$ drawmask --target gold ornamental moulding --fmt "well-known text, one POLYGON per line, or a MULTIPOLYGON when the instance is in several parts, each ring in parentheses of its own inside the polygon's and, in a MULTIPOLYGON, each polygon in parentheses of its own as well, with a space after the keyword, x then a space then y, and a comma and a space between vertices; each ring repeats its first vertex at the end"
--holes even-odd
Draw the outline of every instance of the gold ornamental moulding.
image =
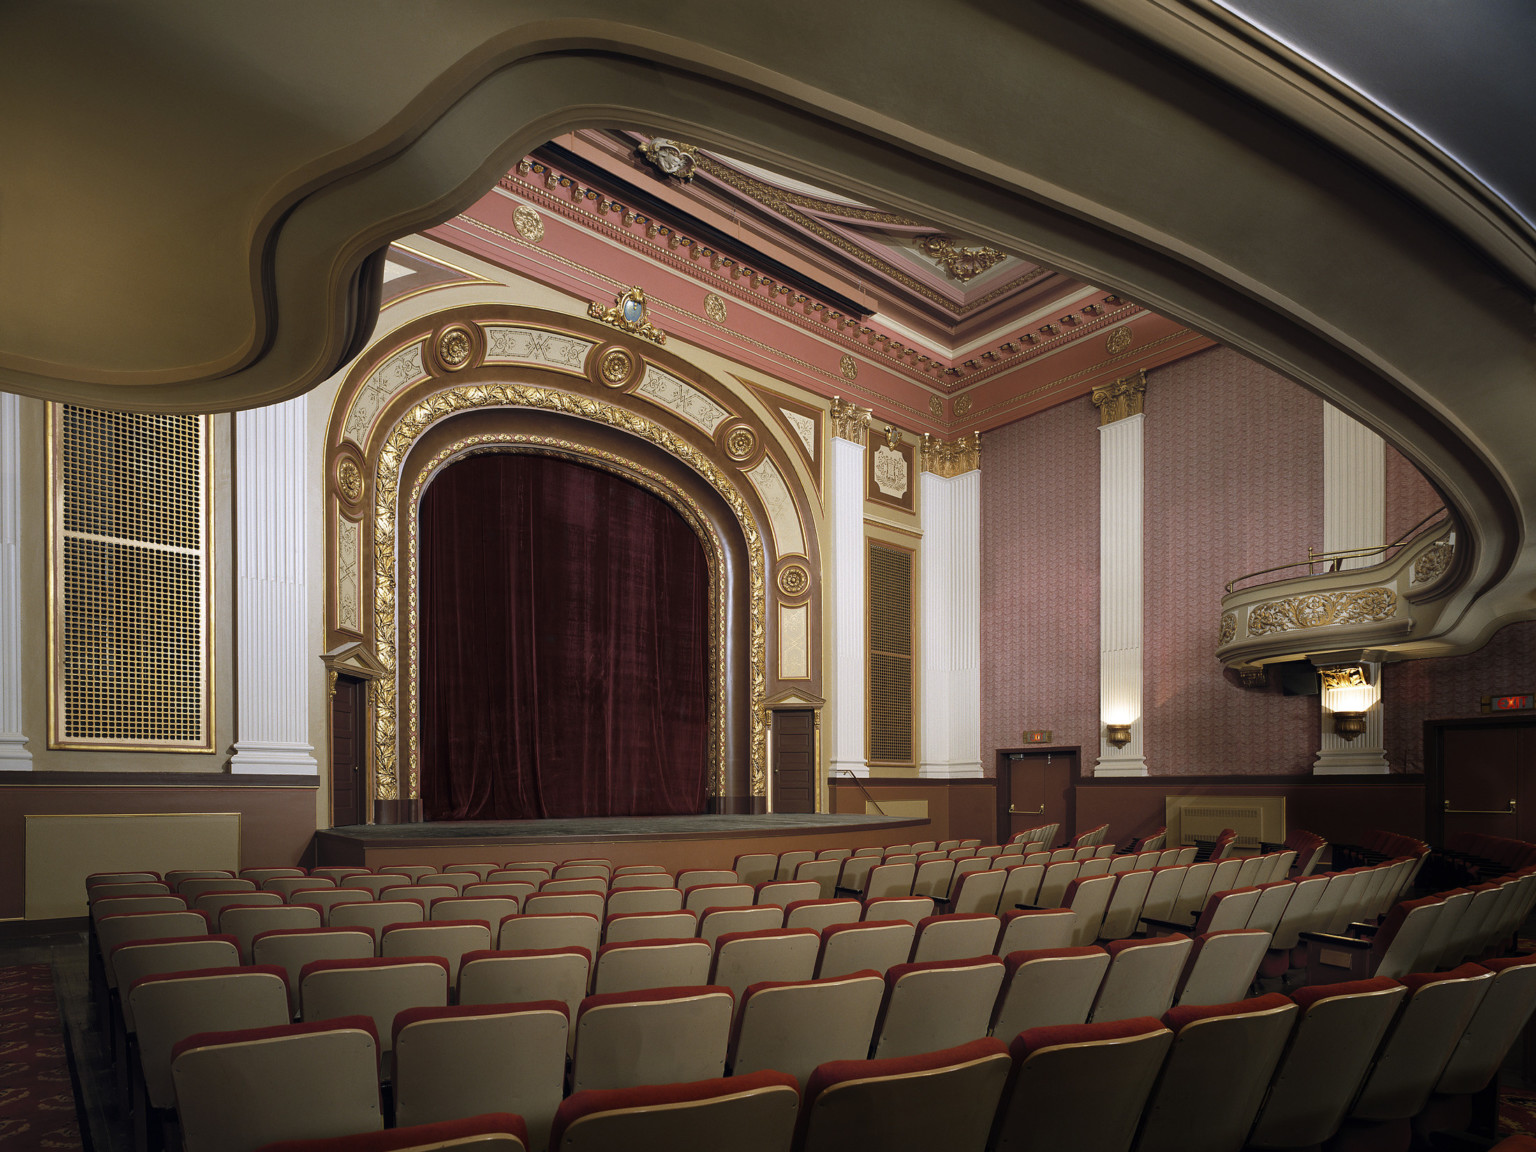
POLYGON ((1319 667, 1318 672, 1323 690, 1329 690, 1370 686, 1366 668, 1360 662, 1319 667))
POLYGON ((1146 380, 1144 371, 1139 371, 1133 376, 1128 376, 1094 388, 1092 394, 1092 402, 1099 411, 1101 427, 1143 413, 1146 380))
POLYGON ((950 279, 966 282, 987 271, 1009 258, 1007 253, 987 246, 961 246, 954 237, 943 234, 920 237, 917 241, 919 249, 942 268, 950 279))
POLYGON ((834 436, 862 445, 866 445, 868 429, 872 414, 871 410, 843 400, 838 396, 833 396, 830 412, 834 436))
POLYGON ((633 286, 618 294, 613 305, 607 307, 596 301, 589 303, 588 316, 626 332, 664 345, 667 338, 665 333, 651 323, 648 301, 642 288, 633 286))
POLYGON ((562 413, 617 428, 662 449, 701 476, 728 504, 746 540, 749 560, 749 663, 750 675, 749 791, 752 796, 767 795, 767 741, 760 705, 767 688, 767 585, 764 538, 742 493, 710 458, 670 430, 630 410, 546 386, 514 384, 465 384, 431 393, 410 406, 384 436, 376 461, 373 486, 374 650, 384 673, 375 683, 375 794, 378 799, 399 799, 399 785, 404 782, 411 798, 418 794, 419 780, 414 768, 403 782, 400 776, 398 714, 402 673, 398 659, 398 584, 411 585, 410 574, 398 570, 409 558, 396 553, 399 530, 396 513, 401 468, 416 440, 439 421, 461 412, 483 408, 524 408, 562 413))
POLYGON ((951 478, 980 468, 981 435, 977 432, 961 436, 951 441, 945 441, 925 433, 921 443, 921 470, 942 477, 951 478))
POLYGON ((1253 637, 1319 627, 1376 623, 1392 618, 1396 614, 1398 599, 1393 589, 1378 586, 1356 591, 1307 594, 1258 604, 1249 610, 1246 635, 1253 637))

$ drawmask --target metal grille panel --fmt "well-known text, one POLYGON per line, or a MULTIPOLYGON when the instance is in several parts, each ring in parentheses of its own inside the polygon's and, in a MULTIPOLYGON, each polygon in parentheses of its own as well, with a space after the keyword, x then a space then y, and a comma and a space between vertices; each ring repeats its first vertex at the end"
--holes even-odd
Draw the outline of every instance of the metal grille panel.
POLYGON ((868 554, 869 617, 869 757, 872 762, 913 763, 913 661, 912 656, 913 554, 906 550, 870 542, 868 554))
POLYGON ((200 416, 121 414, 63 405, 56 407, 55 436, 54 647, 55 686, 53 743, 59 747, 120 747, 196 751, 212 749, 208 718, 207 555, 206 521, 207 421, 200 416))

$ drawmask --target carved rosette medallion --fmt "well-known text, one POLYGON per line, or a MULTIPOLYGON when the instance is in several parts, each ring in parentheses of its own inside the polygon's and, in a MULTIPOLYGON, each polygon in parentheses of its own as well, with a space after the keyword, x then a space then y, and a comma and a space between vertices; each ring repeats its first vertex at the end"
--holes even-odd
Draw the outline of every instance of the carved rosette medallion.
POLYGON ((842 376, 849 381, 856 379, 858 372, 858 364, 851 355, 844 353, 841 357, 839 363, 839 369, 842 376))
POLYGON ((1449 540, 1440 540, 1432 544, 1414 561, 1411 571, 1411 584, 1416 585, 1431 582, 1448 570, 1453 556, 1453 546, 1449 540))
POLYGON ((929 409, 931 414, 936 417, 942 417, 944 409, 942 400, 939 397, 935 396, 930 398, 929 405, 929 409))
POLYGON ((474 340, 470 330, 461 325, 455 325, 445 330, 439 335, 435 346, 438 359, 445 369, 452 371, 460 370, 470 365, 474 352, 474 340))
POLYGON ((788 599, 798 599, 809 591, 811 580, 809 569, 805 565, 798 562, 790 562, 781 565, 776 580, 777 586, 782 596, 788 599))
POLYGON ((1132 343, 1134 339, 1132 329, 1127 325, 1122 325, 1111 330, 1107 335, 1105 341, 1105 347, 1108 354, 1115 355, 1127 349, 1132 343))
POLYGON ((971 411, 972 405, 972 399, 970 395, 962 395, 953 401, 953 408, 954 414, 958 417, 966 415, 971 411))
POLYGON ((1237 622, 1235 613, 1229 611, 1224 613, 1221 618, 1218 643, 1218 647, 1223 647, 1232 642, 1235 637, 1237 622))
POLYGON ((704 300, 704 308, 706 316, 715 323, 722 324, 726 322, 728 313, 726 303, 719 295, 712 293, 706 293, 704 300))
POLYGON ((1397 594, 1387 587, 1374 587, 1356 591, 1310 594, 1261 603, 1251 608, 1248 618, 1248 635, 1253 637, 1318 627, 1376 623, 1394 617, 1397 607, 1397 594))
POLYGON ((1138 372, 1135 376, 1122 378, 1094 388, 1091 401, 1099 411, 1101 427, 1143 413, 1146 384, 1144 372, 1138 372))
POLYGON ((513 221, 515 229, 523 239, 530 243, 537 244, 544 238, 545 226, 539 213, 531 205, 519 204, 513 211, 513 221))
POLYGON ((724 451, 731 460, 739 463, 749 460, 757 453, 759 440, 756 433, 750 426, 738 425, 729 429, 724 438, 724 451))
POLYGON ((363 474, 356 461, 349 456, 344 456, 337 467, 336 477, 337 489, 345 500, 354 504, 360 501, 364 493, 365 481, 363 474))
POLYGON ((639 364, 638 358, 628 349, 616 346, 609 346, 597 352, 592 370, 597 382, 609 388, 620 388, 632 382, 636 375, 639 364))
POLYGON ((943 477, 950 478, 980 468, 980 433, 972 433, 948 442, 925 434, 921 443, 921 470, 943 477))
POLYGON ((868 426, 871 418, 871 411, 849 402, 842 401, 840 397, 834 396, 830 413, 833 422, 834 436, 862 445, 866 443, 868 426))

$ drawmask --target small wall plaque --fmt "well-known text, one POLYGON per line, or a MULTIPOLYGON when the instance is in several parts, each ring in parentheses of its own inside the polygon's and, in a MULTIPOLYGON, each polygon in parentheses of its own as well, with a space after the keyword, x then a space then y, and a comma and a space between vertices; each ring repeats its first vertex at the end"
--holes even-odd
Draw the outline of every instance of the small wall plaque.
POLYGON ((1052 730, 1030 730, 1023 732, 1022 737, 1024 744, 1046 744, 1051 743, 1053 734, 1052 730))
POLYGON ((1530 710, 1536 707, 1536 694, 1527 693, 1496 696, 1484 696, 1481 701, 1483 712, 1494 712, 1524 710, 1530 710))

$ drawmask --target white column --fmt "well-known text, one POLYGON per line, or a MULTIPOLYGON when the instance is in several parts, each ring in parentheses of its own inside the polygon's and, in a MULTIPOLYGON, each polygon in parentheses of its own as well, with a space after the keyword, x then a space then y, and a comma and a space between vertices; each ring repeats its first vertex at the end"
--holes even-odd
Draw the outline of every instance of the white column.
MULTIPOLYGON (((21 638, 20 557, 20 398, 12 393, 0 393, 0 770, 31 770, 32 754, 26 749, 27 737, 22 733, 23 675, 21 638)), ((41 664, 34 664, 38 676, 45 674, 41 664)))
POLYGON ((920 776, 947 778, 981 777, 980 754, 980 471, 974 469, 949 478, 924 471, 920 479, 920 508, 923 533, 919 565, 920 592, 919 623, 921 726, 920 776))
MULTIPOLYGON (((1385 450, 1382 438, 1341 410, 1325 402, 1323 427, 1324 485, 1323 546, 1325 552, 1380 547, 1385 541, 1385 450)), ((1323 690, 1320 700, 1320 751, 1314 765, 1314 774, 1388 773, 1390 769, 1384 750, 1383 707, 1380 695, 1380 664, 1370 664, 1371 686, 1323 690), (1335 734, 1333 714, 1338 711, 1364 711, 1367 730, 1351 742, 1335 734)), ((1381 554, 1345 559, 1339 567, 1352 570, 1382 562, 1381 554)))
POLYGON ((836 435, 830 441, 830 466, 828 480, 828 525, 833 583, 830 602, 834 637, 827 706, 830 716, 829 772, 833 782, 850 774, 868 777, 866 733, 867 690, 865 661, 866 567, 864 528, 865 445, 836 435))
POLYGON ((1143 437, 1144 415, 1138 411, 1100 426, 1100 751, 1094 776, 1147 776, 1142 739, 1143 663, 1143 437), (1131 739, 1120 749, 1105 740, 1104 724, 1129 725, 1131 739))
POLYGON ((317 648, 308 628, 305 480, 306 397, 235 414, 236 656, 237 706, 235 754, 230 763, 232 773, 319 773, 309 736, 307 698, 317 648))

